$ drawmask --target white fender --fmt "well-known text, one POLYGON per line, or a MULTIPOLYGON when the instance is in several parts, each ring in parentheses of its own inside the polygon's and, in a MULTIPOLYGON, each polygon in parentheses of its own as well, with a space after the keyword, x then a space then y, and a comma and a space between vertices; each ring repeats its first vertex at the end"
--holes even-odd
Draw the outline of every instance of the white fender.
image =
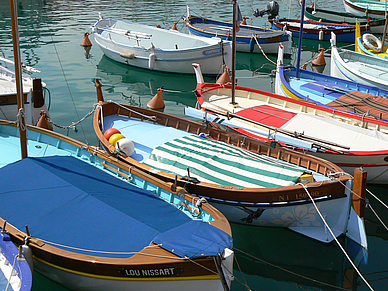
POLYGON ((156 57, 155 53, 151 53, 149 56, 149 68, 152 69, 153 69, 155 65, 156 57))
POLYGON ((118 140, 115 146, 116 149, 120 151, 125 153, 128 157, 132 155, 134 152, 135 147, 133 141, 127 138, 123 138, 119 140, 118 140))

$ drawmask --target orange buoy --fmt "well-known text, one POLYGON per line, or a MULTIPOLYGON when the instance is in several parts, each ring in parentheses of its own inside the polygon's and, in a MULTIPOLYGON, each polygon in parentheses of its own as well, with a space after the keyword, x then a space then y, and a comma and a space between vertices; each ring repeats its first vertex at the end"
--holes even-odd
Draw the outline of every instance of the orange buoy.
POLYGON ((41 116, 37 124, 37 127, 44 128, 44 129, 53 130, 53 129, 50 123, 48 122, 47 117, 47 113, 43 110, 41 110, 40 113, 41 116))
POLYGON ((157 28, 161 28, 161 25, 159 24, 156 25, 157 28))
POLYGON ((246 21, 247 17, 245 16, 243 16, 243 22, 242 20, 241 25, 247 25, 246 21))
POLYGON ((230 69, 226 66, 223 74, 217 79, 216 83, 219 84, 226 84, 231 82, 231 80, 228 72, 229 70, 230 69))
POLYGON ((85 47, 89 47, 92 46, 91 40, 90 42, 88 35, 89 37, 89 33, 87 32, 84 33, 84 38, 81 44, 81 46, 85 47))
POLYGON ((108 141, 112 135, 115 134, 121 134, 121 133, 118 129, 114 128, 110 128, 108 129, 104 132, 104 136, 108 141))
POLYGON ((120 133, 116 133, 112 135, 109 139, 109 143, 110 143, 115 146, 117 142, 118 141, 123 138, 126 138, 120 133))
POLYGON ((174 21, 173 25, 172 30, 178 30, 176 24, 178 23, 174 21))
POLYGON ((157 91, 157 94, 147 103, 147 107, 151 109, 163 109, 165 106, 162 95, 162 89, 159 88, 157 91))
POLYGON ((312 64, 318 66, 322 66, 326 65, 325 56, 324 58, 324 53, 325 49, 321 47, 320 52, 317 57, 312 60, 312 64))

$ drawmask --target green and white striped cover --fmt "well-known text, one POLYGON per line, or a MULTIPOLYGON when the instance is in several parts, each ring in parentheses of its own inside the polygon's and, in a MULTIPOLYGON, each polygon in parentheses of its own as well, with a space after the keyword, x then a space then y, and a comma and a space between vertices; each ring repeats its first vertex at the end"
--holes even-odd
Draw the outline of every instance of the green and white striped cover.
POLYGON ((156 169, 181 176, 187 176, 187 167, 189 167, 191 177, 196 177, 199 181, 229 186, 246 187, 278 187, 294 185, 304 171, 295 167, 278 162, 265 156, 224 143, 194 135, 175 139, 155 148, 148 159, 144 163, 156 169))

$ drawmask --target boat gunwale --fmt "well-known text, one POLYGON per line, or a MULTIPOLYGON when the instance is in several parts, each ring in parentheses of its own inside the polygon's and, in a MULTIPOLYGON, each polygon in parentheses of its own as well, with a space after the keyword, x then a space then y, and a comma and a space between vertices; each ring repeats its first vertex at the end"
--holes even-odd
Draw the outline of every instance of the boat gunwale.
MULTIPOLYGON (((310 170, 328 176, 329 172, 336 173, 335 180, 330 180, 308 183, 305 187, 313 189, 315 187, 319 186, 321 190, 316 197, 335 197, 343 194, 342 188, 346 182, 352 178, 347 175, 337 174, 344 172, 341 168, 334 164, 321 158, 277 146, 272 149, 270 143, 261 142, 238 134, 226 133, 220 130, 212 128, 204 129, 200 123, 184 119, 181 119, 175 116, 143 108, 120 104, 120 108, 113 103, 101 102, 101 106, 97 108, 94 117, 93 123, 96 134, 103 147, 112 155, 116 155, 114 146, 104 137, 100 127, 101 109, 104 116, 115 115, 119 114, 123 116, 136 115, 129 110, 126 115, 124 106, 140 113, 158 117, 155 121, 160 124, 165 125, 167 119, 168 126, 184 130, 197 134, 201 131, 218 140, 239 146, 243 139, 245 144, 257 145, 260 153, 278 159, 282 157, 283 161, 288 161, 298 166, 309 168, 310 170)), ((298 193, 305 192, 304 187, 300 184, 284 187, 259 188, 259 187, 252 188, 218 185, 201 182, 197 184, 189 182, 182 177, 160 171, 156 171, 151 167, 145 165, 122 153, 119 153, 118 158, 133 166, 141 168, 163 180, 172 181, 176 178, 179 185, 187 187, 191 193, 200 193, 201 196, 218 198, 233 201, 238 201, 250 203, 273 203, 282 201, 282 196, 287 193, 294 194, 296 198, 298 193)), ((290 200, 291 203, 301 199, 295 198, 290 200)))

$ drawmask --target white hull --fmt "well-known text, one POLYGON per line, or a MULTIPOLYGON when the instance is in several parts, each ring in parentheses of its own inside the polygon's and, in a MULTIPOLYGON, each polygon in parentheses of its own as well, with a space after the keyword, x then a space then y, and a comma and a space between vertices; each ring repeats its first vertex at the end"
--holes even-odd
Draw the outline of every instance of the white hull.
POLYGON ((98 27, 107 27, 102 21, 108 22, 110 20, 101 20, 99 24, 95 24, 94 32, 95 40, 106 56, 118 62, 136 67, 164 72, 184 74, 193 74, 191 63, 196 62, 200 63, 203 67, 204 74, 209 75, 218 75, 223 73, 224 69, 224 65, 231 67, 232 59, 231 46, 231 42, 227 41, 222 41, 217 38, 204 38, 181 33, 173 30, 168 31, 159 28, 149 27, 143 25, 129 24, 134 27, 132 29, 142 30, 143 33, 148 32, 151 38, 136 40, 124 38, 120 35, 118 36, 113 33, 105 31, 101 33, 98 27))
POLYGON ((383 59, 351 51, 345 50, 339 51, 336 46, 332 46, 330 72, 331 76, 345 79, 385 89, 388 89, 388 61, 383 59))
MULTIPOLYGON (((204 290, 225 291, 219 279, 207 280, 173 279, 164 279, 158 280, 154 278, 140 279, 129 278, 126 280, 121 278, 118 280, 114 278, 101 276, 100 278, 83 273, 73 272, 44 263, 38 260, 34 260, 34 269, 41 274, 56 283, 72 290, 79 291, 100 291, 113 290, 117 291, 124 290, 138 291, 151 290, 165 291, 178 290, 193 291, 204 290)), ((222 265, 224 274, 232 274, 233 270, 233 254, 222 261, 222 265)), ((233 275, 225 275, 229 288, 233 279, 233 275)))
MULTIPOLYGON (((234 205, 227 202, 220 202, 210 201, 212 205, 221 211, 227 218, 230 222, 254 226, 277 227, 287 228, 322 242, 329 243, 334 239, 323 222, 312 202, 301 203, 293 205, 279 204, 258 205, 254 206, 242 205, 234 205)), ((348 215, 350 211, 351 203, 351 194, 348 190, 345 196, 339 199, 335 199, 322 201, 316 201, 317 207, 324 217, 329 226, 337 237, 345 233, 348 226, 348 215)), ((304 192, 299 194, 307 199, 305 201, 309 201, 308 195, 304 192)), ((310 195, 314 195, 313 189, 309 189, 310 195)), ((351 185, 348 185, 350 190, 351 185)))
MULTIPOLYGON (((372 4, 369 8, 368 6, 368 13, 366 13, 366 9, 359 7, 359 9, 356 9, 350 6, 351 3, 347 4, 345 0, 343 0, 344 6, 346 12, 352 14, 356 16, 367 16, 365 15, 375 18, 384 18, 384 10, 381 10, 381 8, 374 8, 372 4)), ((381 3, 380 7, 382 7, 384 6, 384 2, 381 2, 381 3)))

